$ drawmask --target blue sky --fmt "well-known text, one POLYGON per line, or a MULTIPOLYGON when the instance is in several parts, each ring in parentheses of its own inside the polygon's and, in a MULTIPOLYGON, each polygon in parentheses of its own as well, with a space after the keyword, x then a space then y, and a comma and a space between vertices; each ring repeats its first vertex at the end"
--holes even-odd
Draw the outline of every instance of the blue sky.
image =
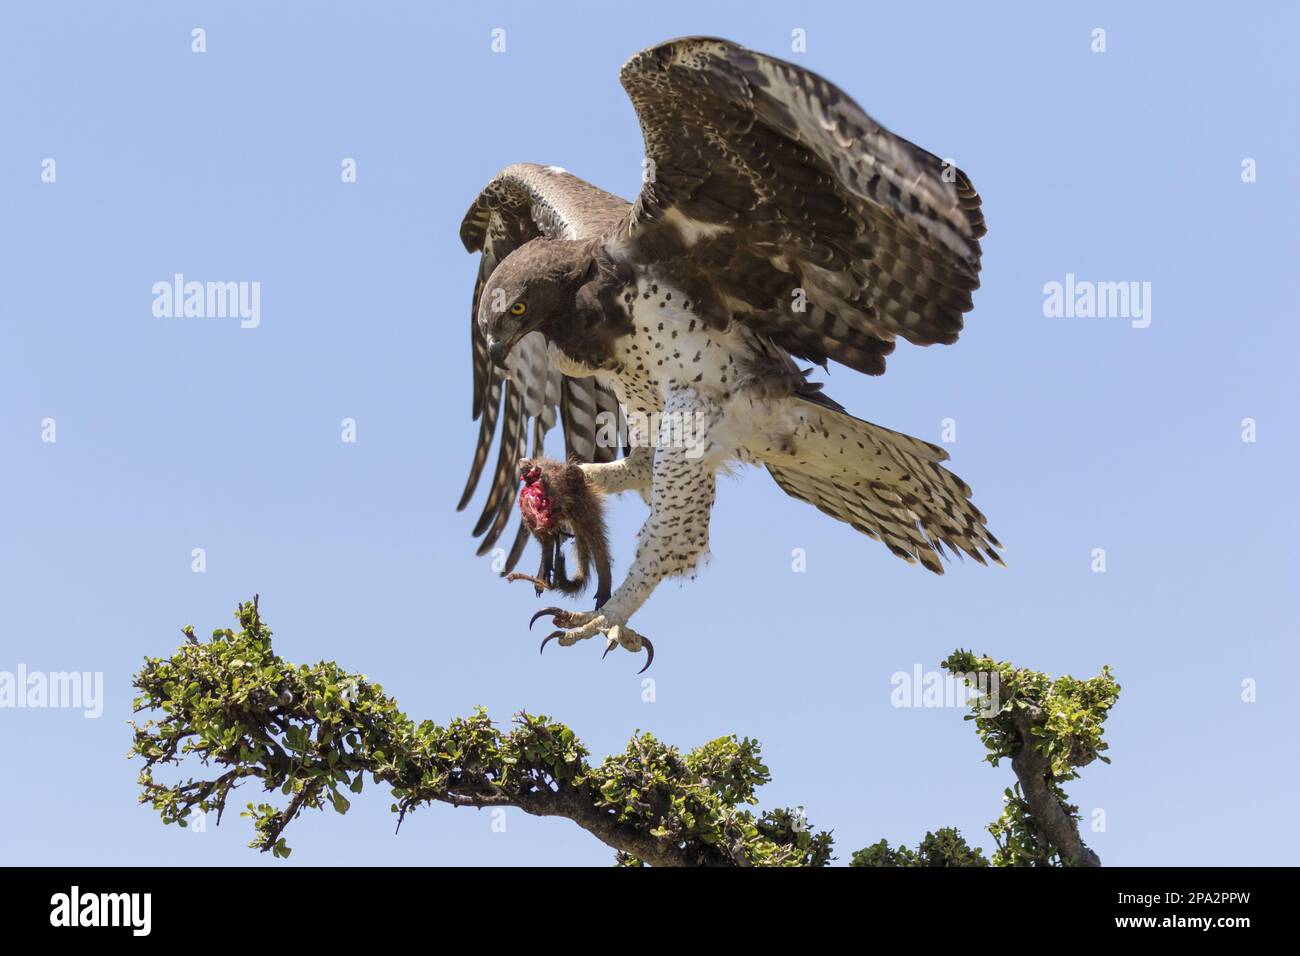
MULTIPOLYGON (((686 748, 730 732, 760 738, 773 776, 764 805, 803 805, 813 825, 834 829, 841 857, 880 838, 911 842, 951 824, 985 847, 1011 768, 990 768, 961 710, 892 708, 890 677, 965 647, 1057 674, 1091 675, 1110 663, 1124 689, 1106 729, 1114 764, 1089 767, 1069 792, 1087 816, 1103 809, 1107 829, 1084 834, 1106 864, 1291 863, 1298 841, 1279 820, 1293 808, 1297 760, 1292 680, 1297 670, 1297 202, 1296 15, 1163 5, 661 3, 613 8, 583 3, 30 3, 6 5, 0 30, 0 246, 5 304, 0 367, 0 595, 6 611, 0 670, 103 672, 106 701, 97 721, 72 710, 0 709, 0 806, 7 861, 18 863, 268 864, 610 863, 613 852, 566 823, 510 813, 500 834, 487 814, 439 807, 415 814, 395 837, 387 800, 371 789, 346 818, 312 814, 290 828, 291 863, 257 856, 241 819, 195 834, 164 827, 136 801, 135 766, 128 760, 131 675, 144 656, 170 653, 185 623, 210 632, 255 592, 288 660, 334 659, 383 683, 413 717, 444 721, 482 703, 502 722, 521 707, 568 721, 597 756, 621 748, 638 728, 686 748), (860 416, 937 442, 944 418, 957 421, 951 457, 1007 549, 1007 570, 957 564, 937 579, 785 495, 759 470, 721 481, 709 567, 694 584, 665 583, 633 622, 656 641, 655 702, 645 704, 636 659, 588 645, 536 654, 531 587, 503 583, 473 551, 473 513, 454 512, 472 450, 467 324, 475 263, 459 246, 458 222, 482 184, 510 161, 554 163, 629 197, 639 185, 641 138, 616 74, 625 57, 660 40, 692 33, 718 34, 822 72, 895 132, 960 163, 983 195, 987 220, 983 281, 961 342, 947 349, 900 346, 881 379, 833 368, 826 389, 860 416), (261 282, 261 323, 154 317, 151 286, 179 272, 192 279, 261 282), (1043 286, 1078 279, 1151 283, 1151 321, 1045 317, 1043 286), (206 29, 207 53, 191 53, 192 28, 206 29), (341 183, 343 158, 357 160, 358 182, 341 183), (357 442, 339 440, 344 417, 357 420, 357 442), (807 52, 790 52, 793 29, 806 30, 807 52), (1095 27, 1106 29, 1106 53, 1090 50, 1095 27), (490 50, 496 27, 506 29, 506 53, 490 50), (793 549, 807 553, 806 573, 791 571, 793 549), (1106 549, 1106 573, 1093 572, 1093 549, 1106 549), (56 182, 41 182, 44 159, 56 160, 56 182)), ((645 506, 632 499, 615 505, 616 577, 627 567, 645 506)))

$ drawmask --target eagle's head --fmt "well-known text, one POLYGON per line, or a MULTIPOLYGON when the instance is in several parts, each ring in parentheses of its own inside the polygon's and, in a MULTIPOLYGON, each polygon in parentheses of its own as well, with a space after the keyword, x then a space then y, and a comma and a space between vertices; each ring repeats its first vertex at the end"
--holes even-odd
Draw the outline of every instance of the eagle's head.
POLYGON ((589 244, 585 242, 539 238, 525 243, 506 256, 491 274, 483 288, 477 306, 477 324, 487 343, 489 355, 493 363, 502 368, 511 349, 524 336, 533 331, 540 331, 550 339, 558 324, 572 317, 577 293, 586 279, 593 260, 589 244))

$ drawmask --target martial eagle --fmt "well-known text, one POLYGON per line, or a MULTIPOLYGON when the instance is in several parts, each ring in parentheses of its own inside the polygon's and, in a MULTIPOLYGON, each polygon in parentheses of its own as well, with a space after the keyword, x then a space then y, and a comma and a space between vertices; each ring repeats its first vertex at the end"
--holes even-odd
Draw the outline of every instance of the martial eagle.
MULTIPOLYGON (((999 544, 970 500, 970 486, 939 464, 949 457, 941 447, 853 417, 794 363, 796 358, 825 367, 830 359, 865 374, 880 375, 898 337, 917 345, 956 342, 978 282, 984 221, 978 195, 963 172, 878 125, 835 85, 804 69, 720 39, 693 37, 666 42, 634 55, 620 71, 643 132, 646 158, 642 190, 631 204, 553 166, 519 164, 506 167, 485 187, 465 216, 459 233, 467 250, 481 253, 472 312, 473 416, 481 422, 471 472, 459 508, 466 506, 484 470, 497 427, 502 435, 487 502, 473 534, 484 536, 478 554, 492 550, 509 520, 522 456, 539 453, 547 430, 562 422, 566 452, 601 492, 638 491, 651 507, 623 584, 592 613, 549 608, 561 646, 597 635, 637 652, 645 640, 626 624, 664 577, 691 574, 706 553, 717 471, 737 462, 764 466, 782 490, 882 542, 896 556, 942 574, 945 550, 999 563, 999 544), (624 438, 611 441, 601 422, 625 420, 624 438)), ((512 570, 528 538, 522 525, 504 563, 512 570)))

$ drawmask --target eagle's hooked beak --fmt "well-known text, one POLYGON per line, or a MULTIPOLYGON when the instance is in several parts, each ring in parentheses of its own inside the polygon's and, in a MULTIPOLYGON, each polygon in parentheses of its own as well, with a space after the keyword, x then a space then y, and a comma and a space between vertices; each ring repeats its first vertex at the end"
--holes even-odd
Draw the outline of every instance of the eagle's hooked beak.
POLYGON ((507 371, 506 358, 514 346, 529 333, 539 327, 541 320, 536 320, 518 328, 510 337, 502 341, 489 334, 487 340, 489 358, 497 368, 503 371, 507 371))
POLYGON ((507 368, 505 361, 513 341, 503 341, 494 339, 489 336, 488 343, 488 351, 489 357, 494 365, 499 369, 505 371, 507 368))

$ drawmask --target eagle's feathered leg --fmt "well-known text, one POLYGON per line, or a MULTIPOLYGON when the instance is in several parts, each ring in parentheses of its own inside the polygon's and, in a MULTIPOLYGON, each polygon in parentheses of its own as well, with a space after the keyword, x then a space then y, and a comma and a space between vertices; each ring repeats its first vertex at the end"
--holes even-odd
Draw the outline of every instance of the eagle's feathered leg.
MULTIPOLYGON (((651 513, 639 532, 636 556, 623 583, 598 612, 583 613, 551 608, 538 612, 533 619, 550 613, 558 629, 546 637, 542 646, 554 639, 564 647, 602 633, 609 642, 606 653, 615 643, 635 652, 650 643, 626 624, 664 578, 692 574, 708 551, 709 520, 715 497, 719 450, 709 434, 722 417, 721 404, 689 387, 670 390, 661 419, 660 432, 655 447, 641 456, 640 461, 652 460, 650 496, 651 513)), ((629 476, 642 463, 628 467, 629 476)))

